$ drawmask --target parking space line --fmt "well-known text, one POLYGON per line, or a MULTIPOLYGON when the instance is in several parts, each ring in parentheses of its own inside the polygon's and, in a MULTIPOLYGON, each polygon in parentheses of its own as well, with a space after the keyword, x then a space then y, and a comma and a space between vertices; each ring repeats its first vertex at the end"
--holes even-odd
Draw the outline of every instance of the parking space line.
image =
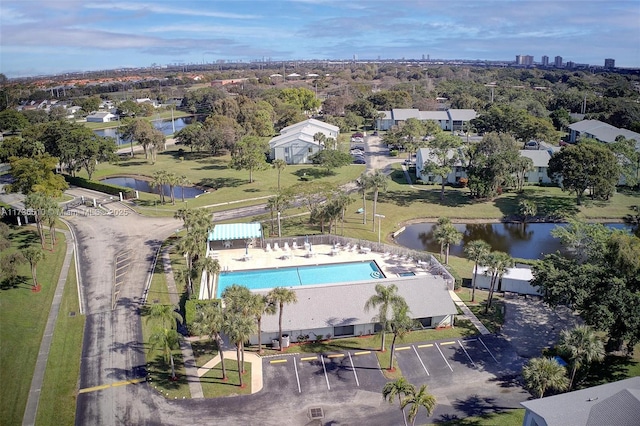
POLYGON ((397 351, 407 350, 411 348, 410 347, 398 347, 394 349, 397 351))
POLYGON ((455 341, 451 341, 449 342, 442 342, 438 345, 442 346, 451 345, 456 343, 455 341))
POLYGON ((363 351, 359 352, 355 352, 354 355, 356 355, 356 356, 369 354, 372 352, 370 351, 363 351))
POLYGON ((312 356, 314 357, 304 357, 300 358, 301 361, 305 361, 316 360, 317 358, 317 356, 312 356))
POLYGON ((471 338, 463 340, 463 342, 473 342, 479 340, 475 338, 471 338))
POLYGON ((297 368, 297 364, 295 361, 295 357, 294 360, 294 368, 296 376, 299 393, 301 393, 301 388, 299 376, 297 368))
POLYGON ((285 363, 289 360, 285 359, 281 359, 277 360, 271 360, 270 363, 273 364, 281 363, 285 363))
POLYGON ((458 340, 458 343, 465 353, 466 355, 469 359, 473 366, 476 367, 476 365, 468 353, 466 349, 462 343, 462 342, 458 340))
POLYGON ((320 355, 320 356, 322 363, 324 373, 326 381, 326 383, 329 391, 331 389, 330 386, 327 373, 325 364, 323 355, 320 355))
POLYGON ((347 352, 354 374, 357 386, 359 387, 359 382, 355 366, 354 366, 351 355, 349 352, 347 352))
POLYGON ((445 362, 451 371, 453 372, 453 370, 451 366, 445 357, 440 348, 438 344, 435 345, 442 357, 445 362))
POLYGON ((423 345, 418 345, 418 348, 421 348, 432 347, 435 345, 431 344, 421 344, 423 345))
POLYGON ((327 358, 339 358, 344 357, 344 354, 330 354, 332 355, 328 355, 327 358))
POLYGON ((427 375, 430 376, 430 375, 425 365, 420 357, 416 348, 412 345, 413 348, 415 353, 424 369, 427 375))
POLYGON ((479 337, 478 339, 485 348, 489 353, 495 362, 498 363, 497 359, 496 359, 492 353, 485 344, 479 337))

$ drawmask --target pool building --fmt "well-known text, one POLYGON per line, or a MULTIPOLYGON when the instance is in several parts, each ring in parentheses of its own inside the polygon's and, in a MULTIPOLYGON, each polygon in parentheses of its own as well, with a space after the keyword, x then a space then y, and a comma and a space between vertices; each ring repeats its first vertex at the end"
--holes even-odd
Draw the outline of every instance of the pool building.
MULTIPOLYGON (((364 311, 364 304, 373 295, 377 284, 396 284, 399 293, 408 303, 410 315, 426 328, 452 326, 457 311, 449 292, 453 287, 452 277, 443 272, 444 268, 428 254, 419 253, 429 261, 420 261, 407 255, 402 256, 376 250, 383 247, 347 246, 343 239, 338 251, 333 244, 324 244, 316 238, 312 245, 312 255, 303 236, 299 242, 294 237, 288 243, 289 250, 282 250, 282 241, 279 249, 266 249, 266 242, 254 237, 250 249, 246 240, 241 240, 236 248, 225 241, 209 240, 207 255, 218 259, 221 266, 221 273, 212 279, 214 288, 207 288, 207 277, 203 276, 201 283, 200 299, 218 298, 226 286, 236 284, 248 286, 253 293, 267 294, 272 287, 286 287, 296 292, 297 303, 285 305, 283 312, 283 335, 289 336, 289 341, 294 342, 306 335, 309 339, 357 336, 373 334, 380 329, 375 318, 377 310, 364 311), (259 240, 264 247, 257 247, 259 240)), ((278 339, 278 314, 262 316, 262 343, 268 343, 278 339)), ((257 335, 251 337, 250 342, 256 344, 258 339, 257 335)))

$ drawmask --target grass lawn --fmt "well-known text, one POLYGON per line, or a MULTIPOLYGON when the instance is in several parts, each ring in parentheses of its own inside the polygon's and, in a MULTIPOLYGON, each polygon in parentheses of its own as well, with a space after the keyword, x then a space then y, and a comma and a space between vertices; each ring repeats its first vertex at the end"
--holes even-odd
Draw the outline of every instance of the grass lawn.
POLYGON ((492 414, 487 414, 482 416, 463 418, 465 419, 456 419, 436 424, 446 426, 514 426, 521 425, 524 419, 525 409, 511 409, 500 413, 492 414))
POLYGON ((85 317, 79 314, 79 308, 75 266, 72 262, 66 283, 54 334, 38 408, 36 424, 75 424, 76 394, 79 380, 82 345, 85 317))
MULTIPOLYGON (((0 285, 0 382, 4 384, 0 401, 0 410, 3 424, 21 424, 28 396, 29 389, 44 330, 66 250, 66 242, 63 234, 57 234, 57 243, 52 252, 47 242, 44 259, 37 264, 38 280, 42 287, 40 292, 35 293, 31 291, 32 282, 29 264, 21 264, 18 268, 18 278, 15 285, 9 285, 5 280, 0 285)), ((12 227, 10 234, 11 247, 3 251, 2 256, 30 246, 39 246, 40 242, 36 230, 30 227, 12 227)))
POLYGON ((244 387, 240 388, 239 384, 238 363, 233 359, 226 359, 225 365, 227 376, 227 381, 222 381, 222 371, 219 363, 207 372, 200 380, 205 398, 212 398, 241 395, 247 395, 251 393, 251 363, 245 361, 244 365, 245 372, 243 375, 243 381, 244 387))

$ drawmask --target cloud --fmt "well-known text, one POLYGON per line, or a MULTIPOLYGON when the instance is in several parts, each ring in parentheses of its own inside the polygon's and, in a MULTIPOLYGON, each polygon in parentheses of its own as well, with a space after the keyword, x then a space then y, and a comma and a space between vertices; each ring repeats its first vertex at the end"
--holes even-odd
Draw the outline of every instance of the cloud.
POLYGON ((255 15, 232 13, 214 11, 201 8, 195 9, 189 9, 185 7, 169 7, 155 3, 131 3, 117 2, 115 3, 88 3, 83 5, 84 8, 91 9, 100 9, 150 13, 154 14, 177 15, 182 15, 204 17, 210 17, 230 19, 256 19, 260 16, 255 15))

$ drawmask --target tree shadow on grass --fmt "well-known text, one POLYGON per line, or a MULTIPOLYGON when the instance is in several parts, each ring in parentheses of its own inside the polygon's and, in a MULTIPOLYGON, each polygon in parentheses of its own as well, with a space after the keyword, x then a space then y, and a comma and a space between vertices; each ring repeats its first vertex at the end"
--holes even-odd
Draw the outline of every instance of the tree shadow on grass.
POLYGON ((136 167, 141 166, 148 165, 151 163, 148 161, 143 159, 141 160, 136 160, 120 161, 117 163, 119 167, 136 167))
POLYGON ((312 168, 302 168, 297 170, 292 174, 300 178, 307 176, 315 179, 332 176, 336 174, 333 170, 328 170, 325 168, 316 167, 312 168))
POLYGON ((9 234, 9 240, 13 242, 18 244, 18 249, 20 250, 25 249, 33 245, 40 245, 40 238, 35 230, 27 230, 23 232, 13 233, 9 234))
POLYGON ((208 187, 217 190, 225 187, 229 187, 233 188, 238 187, 244 184, 248 183, 248 181, 235 178, 204 178, 196 184, 199 186, 208 187))
POLYGON ((19 289, 19 288, 26 289, 31 289, 32 285, 32 281, 29 277, 21 275, 16 276, 11 279, 4 279, 0 281, 0 290, 4 290, 19 289))
POLYGON ((154 360, 148 362, 147 369, 149 375, 152 383, 162 389, 169 390, 174 390, 179 388, 184 385, 188 384, 188 378, 184 374, 180 374, 179 368, 183 363, 182 355, 174 351, 174 362, 177 376, 176 380, 171 378, 171 365, 165 361, 162 355, 158 355, 154 360))
POLYGON ((603 361, 590 364, 588 369, 582 371, 578 369, 577 378, 577 384, 576 388, 587 388, 628 378, 628 370, 638 364, 638 362, 629 357, 614 355, 607 355, 603 361))
POLYGON ((558 221, 566 218, 575 216, 579 211, 575 199, 570 197, 552 196, 547 194, 541 195, 533 191, 527 191, 526 188, 524 192, 513 196, 502 196, 494 201, 495 206, 499 208, 505 218, 518 216, 518 206, 520 201, 526 199, 533 201, 536 205, 537 209, 537 216, 542 218, 547 221, 558 221))

